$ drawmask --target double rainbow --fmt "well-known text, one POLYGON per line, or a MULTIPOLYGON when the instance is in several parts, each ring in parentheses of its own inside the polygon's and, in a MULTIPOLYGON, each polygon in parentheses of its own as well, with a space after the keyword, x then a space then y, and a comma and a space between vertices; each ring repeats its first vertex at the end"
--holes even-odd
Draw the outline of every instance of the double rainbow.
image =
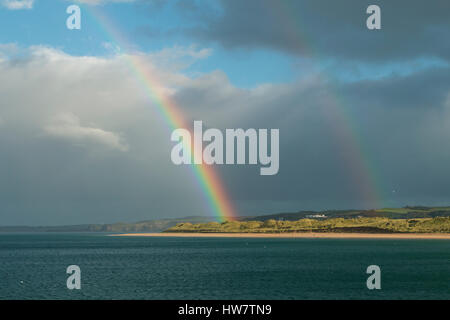
MULTIPOLYGON (((326 115, 335 134, 335 138, 343 151, 344 162, 348 164, 348 168, 355 186, 355 191, 364 202, 366 207, 375 208, 380 207, 382 195, 382 188, 378 186, 377 177, 374 173, 374 166, 364 152, 364 144, 360 139, 353 120, 346 108, 342 97, 329 87, 330 98, 329 105, 331 113, 326 115)), ((148 97, 156 106, 170 129, 181 128, 188 129, 180 109, 168 96, 159 89, 157 79, 151 74, 141 58, 137 55, 125 55, 125 58, 131 71, 142 85, 148 97)), ((191 167, 213 215, 220 221, 236 219, 236 213, 219 177, 212 167, 204 164, 200 165, 192 164, 191 167)), ((314 41, 308 38, 302 30, 306 30, 299 24, 301 19, 293 15, 294 10, 290 10, 283 1, 272 1, 267 9, 279 18, 280 23, 286 23, 287 30, 291 30, 289 36, 291 41, 303 49, 308 56, 319 56, 313 45, 314 41)), ((88 11, 94 18, 111 42, 122 49, 132 47, 106 16, 92 6, 88 6, 88 11)))

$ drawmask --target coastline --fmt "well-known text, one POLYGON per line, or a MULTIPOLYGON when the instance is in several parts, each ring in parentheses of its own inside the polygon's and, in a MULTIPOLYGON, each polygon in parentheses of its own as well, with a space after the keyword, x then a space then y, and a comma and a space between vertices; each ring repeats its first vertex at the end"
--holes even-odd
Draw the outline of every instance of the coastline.
POLYGON ((192 237, 215 238, 331 238, 354 239, 445 239, 450 240, 450 234, 434 233, 388 233, 384 234, 358 233, 183 233, 135 233, 111 234, 108 236, 131 237, 192 237))

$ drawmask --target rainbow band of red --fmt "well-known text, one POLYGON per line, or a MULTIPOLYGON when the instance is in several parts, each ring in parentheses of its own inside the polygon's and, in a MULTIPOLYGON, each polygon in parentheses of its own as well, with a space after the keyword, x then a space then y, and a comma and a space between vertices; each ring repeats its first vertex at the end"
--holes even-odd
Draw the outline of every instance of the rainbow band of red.
MULTIPOLYGON (((184 120, 185 118, 176 103, 159 89, 158 81, 151 74, 142 59, 138 54, 122 54, 132 72, 142 86, 147 96, 153 103, 170 129, 183 128, 190 131, 184 120)), ((192 163, 190 166, 203 193, 213 216, 220 221, 234 220, 236 217, 236 213, 220 178, 211 165, 203 164, 196 164, 192 163)), ((126 48, 131 47, 107 18, 93 7, 86 7, 94 19, 112 42, 122 48, 126 48)), ((193 154, 193 150, 191 146, 191 154, 193 154)))

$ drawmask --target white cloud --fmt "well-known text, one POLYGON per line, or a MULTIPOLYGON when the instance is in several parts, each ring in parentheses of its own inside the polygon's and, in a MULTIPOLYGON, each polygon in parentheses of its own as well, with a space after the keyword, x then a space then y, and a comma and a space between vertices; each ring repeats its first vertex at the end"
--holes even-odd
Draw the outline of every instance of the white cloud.
POLYGON ((162 49, 162 50, 146 54, 135 52, 134 55, 138 55, 145 60, 151 61, 152 64, 157 66, 161 69, 172 74, 175 74, 182 70, 187 68, 197 61, 203 59, 208 58, 212 54, 213 50, 210 48, 199 48, 194 45, 189 46, 176 46, 162 49))
POLYGON ((101 46, 110 52, 115 54, 119 54, 121 51, 121 47, 119 45, 109 42, 103 42, 101 46))
POLYGON ((76 57, 48 47, 36 46, 25 49, 18 49, 21 59, 19 64, 8 52, 11 46, 4 45, 0 47, 0 94, 2 98, 0 102, 1 117, 8 125, 9 130, 35 135, 44 132, 47 137, 57 137, 73 144, 81 144, 88 150, 98 150, 99 144, 113 150, 128 151, 128 144, 125 139, 129 125, 142 109, 146 94, 137 84, 126 64, 123 56, 115 56, 111 58, 85 57, 76 57))
POLYGON ((94 143, 103 145, 115 149, 119 150, 124 152, 128 150, 128 147, 123 140, 118 134, 98 128, 82 126, 78 117, 72 114, 62 114, 55 117, 52 121, 52 123, 44 127, 44 130, 50 135, 78 143, 94 143))
POLYGON ((172 60, 173 61, 178 59, 187 57, 195 59, 203 59, 209 57, 212 53, 212 48, 198 48, 195 44, 187 47, 181 46, 177 46, 170 48, 165 48, 158 52, 149 55, 153 58, 168 60, 172 60))
POLYGON ((31 9, 33 8, 34 0, 3 0, 2 3, 3 6, 11 10, 18 10, 27 9, 31 9))
POLYGON ((0 44, 0 57, 4 56, 5 57, 9 57, 7 56, 13 55, 19 51, 19 47, 14 43, 8 43, 6 44, 0 44))

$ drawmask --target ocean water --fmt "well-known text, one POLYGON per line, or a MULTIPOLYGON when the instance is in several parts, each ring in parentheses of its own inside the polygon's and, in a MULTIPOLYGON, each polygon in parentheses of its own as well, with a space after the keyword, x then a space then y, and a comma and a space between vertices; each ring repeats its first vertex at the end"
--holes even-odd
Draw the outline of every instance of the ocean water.
POLYGON ((382 240, 360 239, 306 239, 192 238, 110 237, 104 234, 37 234, 0 234, 0 299, 450 299, 450 240, 382 240), (381 290, 368 290, 366 286, 366 267, 373 264, 381 266, 381 290), (74 264, 81 268, 81 290, 68 290, 66 286, 66 267, 74 264))

